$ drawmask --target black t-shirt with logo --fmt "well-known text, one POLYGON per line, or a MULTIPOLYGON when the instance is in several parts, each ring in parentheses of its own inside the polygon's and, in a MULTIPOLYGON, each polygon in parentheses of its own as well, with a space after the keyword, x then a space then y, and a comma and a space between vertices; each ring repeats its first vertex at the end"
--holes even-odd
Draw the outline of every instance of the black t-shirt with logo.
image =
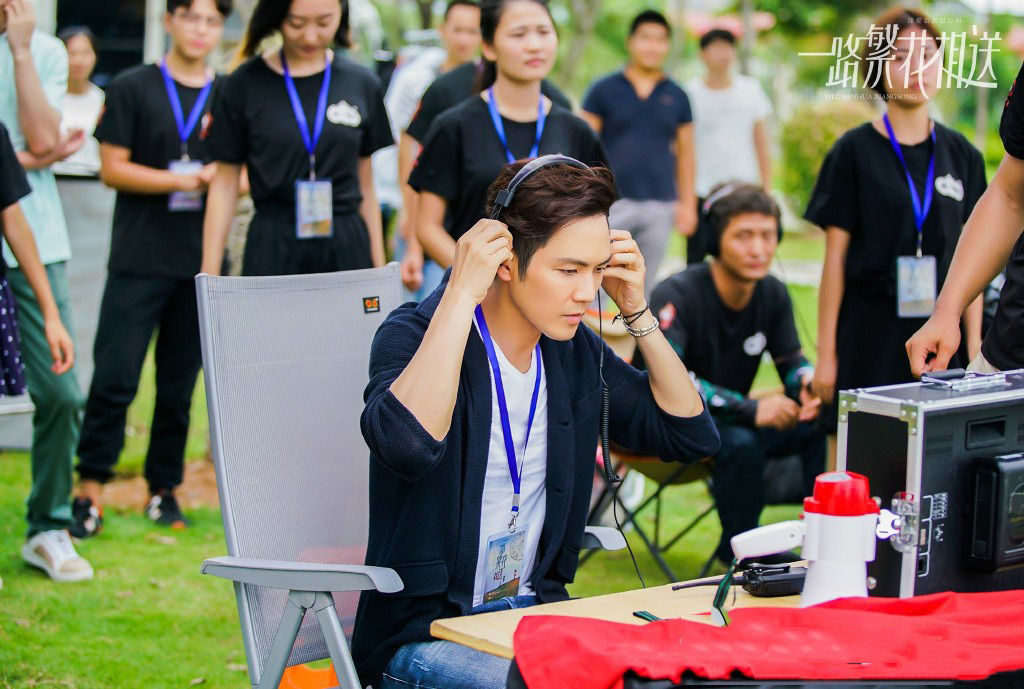
MULTIPOLYGON (((897 314, 896 266, 898 257, 916 254, 917 234, 907 176, 887 138, 867 122, 844 134, 825 157, 804 218, 823 228, 835 226, 851 234, 845 265, 844 290, 837 330, 837 390, 901 383, 913 381, 904 344, 924 323, 926 318, 899 318, 897 314)), ((935 150, 935 175, 933 203, 923 225, 923 255, 936 257, 937 287, 941 291, 963 225, 987 186, 982 154, 960 134, 936 122, 934 146, 930 138, 917 145, 900 145, 920 198, 924 199, 924 188, 931 152, 935 150)), ((825 418, 827 428, 835 425, 835 404, 825 418)), ((950 366, 965 365, 962 351, 950 366)))
MULTIPOLYGON (((25 172, 16 155, 11 142, 8 131, 4 125, 0 122, 0 212, 11 206, 30 194, 31 190, 25 172)), ((0 255, 0 277, 6 273, 6 265, 0 255)))
MULTIPOLYGON (((284 77, 271 69, 261 56, 256 56, 247 61, 226 78, 224 86, 214 105, 213 118, 208 135, 208 143, 213 161, 247 165, 252 197, 258 214, 271 208, 282 209, 294 216, 296 180, 309 178, 309 156, 286 89, 284 77)), ((331 66, 332 71, 323 130, 315 149, 317 179, 331 180, 335 215, 357 212, 362 199, 359 183, 358 168, 360 160, 393 143, 392 136, 378 78, 369 70, 337 54, 331 66)), ((318 98, 324 75, 322 71, 312 75, 293 78, 310 129, 314 126, 318 98)))
MULTIPOLYGON (((167 194, 145 194, 117 191, 112 230, 112 240, 108 264, 109 270, 176 277, 193 277, 201 267, 203 208, 192 211, 169 211, 167 194)), ((159 65, 150 64, 131 68, 118 75, 107 88, 103 113, 95 130, 95 136, 102 143, 120 146, 130 150, 129 161, 147 167, 167 170, 170 162, 181 158, 181 147, 178 129, 159 65)), ((193 161, 210 162, 210 157, 201 137, 203 127, 209 123, 209 113, 223 82, 223 77, 215 79, 204 107, 204 114, 190 134, 187 144, 189 156, 193 161)), ((184 116, 187 120, 202 89, 175 83, 184 116)))
POLYGON ((792 303, 785 284, 770 274, 756 284, 752 298, 746 307, 738 311, 731 309, 722 302, 712 279, 710 264, 703 263, 694 265, 668 278, 656 287, 650 299, 650 306, 671 346, 691 373, 716 388, 715 393, 723 399, 709 398, 708 405, 713 413, 720 407, 729 407, 743 419, 752 422, 757 402, 727 399, 731 396, 747 398, 761 362, 763 353, 767 351, 773 360, 790 360, 800 351, 801 347, 794 320, 792 303))
MULTIPOLYGON (((507 163, 507 155, 491 119, 487 103, 478 95, 447 111, 435 121, 409 179, 410 186, 417 191, 431 192, 445 199, 449 206, 444 228, 456 240, 484 216, 487 190, 507 163)), ((593 130, 582 120, 554 102, 547 116, 539 147, 539 155, 559 153, 575 158, 591 166, 607 166, 604 149, 593 130)), ((517 160, 528 156, 536 139, 536 121, 518 122, 502 117, 503 124, 510 151, 517 160)))
MULTIPOLYGON (((1024 234, 1015 243, 1006 268, 1006 280, 1002 288, 996 315, 982 345, 982 353, 993 366, 1002 370, 1010 370, 1024 367, 1024 234)), ((1024 92, 1024 64, 1021 69, 1007 97, 1000 125, 1000 134, 1006 153, 1024 161, 1024 92)))
MULTIPOLYGON (((474 87, 481 64, 477 62, 468 62, 441 75, 428 87, 421 98, 419 106, 406 131, 413 138, 420 142, 425 142, 428 133, 435 119, 442 113, 476 95, 474 87)), ((551 82, 544 80, 541 86, 542 93, 554 102, 571 111, 572 105, 568 98, 551 82)))

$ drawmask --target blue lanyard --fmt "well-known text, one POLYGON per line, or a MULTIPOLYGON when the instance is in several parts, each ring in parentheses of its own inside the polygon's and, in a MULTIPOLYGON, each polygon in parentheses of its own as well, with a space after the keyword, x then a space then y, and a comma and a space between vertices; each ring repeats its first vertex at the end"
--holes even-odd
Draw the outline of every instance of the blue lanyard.
POLYGON ((186 122, 184 118, 181 102, 174 82, 165 61, 160 61, 160 67, 176 124, 180 140, 182 159, 189 160, 187 142, 202 113, 212 85, 212 80, 208 79, 206 83, 200 92, 186 122))
POLYGON ((331 78, 331 65, 325 54, 325 69, 321 87, 318 98, 314 126, 311 134, 302 104, 300 100, 286 61, 284 51, 282 48, 280 56, 285 83, 295 117, 307 151, 309 155, 310 171, 310 179, 315 180, 315 149, 323 129, 326 115, 328 94, 331 78))
MULTIPOLYGON (((499 365, 494 344, 486 324, 482 309, 478 304, 475 310, 475 316, 494 376, 496 394, 510 475, 513 486, 512 519, 509 526, 510 531, 514 530, 520 501, 522 470, 517 463, 514 442, 511 431, 509 416, 499 365)), ((523 465, 525 465, 526 450, 538 402, 542 368, 541 348, 538 342, 535 351, 537 370, 530 406, 523 452, 523 465)))
MULTIPOLYGON (((501 118, 492 85, 488 90, 488 108, 495 129, 505 151, 508 163, 513 163, 516 159, 509 147, 501 118)), ((531 160, 539 155, 539 146, 544 129, 546 117, 543 96, 539 100, 535 139, 528 156, 531 160)))
POLYGON ((886 127, 890 142, 904 170, 910 191, 913 207, 915 224, 917 231, 917 257, 922 257, 923 231, 923 225, 931 207, 933 198, 935 175, 936 137, 934 129, 931 130, 932 150, 925 185, 923 205, 919 196, 907 165, 900 145, 897 140, 887 114, 884 114, 883 120, 886 127))

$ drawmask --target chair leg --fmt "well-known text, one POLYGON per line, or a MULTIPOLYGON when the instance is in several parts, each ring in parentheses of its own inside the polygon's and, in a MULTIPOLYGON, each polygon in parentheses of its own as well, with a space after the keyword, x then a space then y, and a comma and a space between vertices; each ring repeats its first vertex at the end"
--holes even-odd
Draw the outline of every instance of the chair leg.
POLYGON ((255 689, 278 689, 290 654, 307 608, 311 607, 315 599, 313 593, 298 591, 290 591, 285 609, 280 622, 271 648, 255 689))
POLYGON ((333 597, 328 593, 322 592, 316 594, 316 602, 313 609, 316 613, 334 668, 341 689, 361 689, 359 681, 351 655, 334 603, 333 597))
POLYGON ((662 555, 660 550, 657 545, 650 540, 639 524, 635 517, 640 508, 634 511, 630 511, 624 504, 621 499, 616 496, 615 501, 623 510, 627 514, 622 523, 624 527, 628 523, 632 522, 636 533, 641 538, 649 553, 670 582, 678 581, 677 577, 662 555))

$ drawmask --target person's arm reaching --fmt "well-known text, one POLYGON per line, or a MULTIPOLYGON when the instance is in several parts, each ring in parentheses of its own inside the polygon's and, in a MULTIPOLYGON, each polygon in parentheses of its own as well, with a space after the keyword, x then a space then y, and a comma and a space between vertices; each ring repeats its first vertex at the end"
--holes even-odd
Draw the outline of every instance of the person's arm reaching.
POLYGON ((984 299, 983 295, 979 295, 967 308, 964 312, 961 320, 964 333, 966 337, 966 346, 969 360, 973 361, 976 356, 980 353, 982 338, 981 332, 983 319, 984 299))
POLYGON ((19 204, 14 204, 2 211, 3 234, 36 297, 44 322, 44 333, 50 348, 53 361, 52 370, 59 375, 70 370, 74 364, 75 358, 73 341, 61 320, 60 313, 50 287, 45 268, 41 262, 31 229, 22 212, 19 204))
POLYGON ((677 230, 685 236, 692 237, 697 228, 697 217, 695 183, 695 164, 694 125, 690 122, 678 127, 676 141, 677 170, 676 170, 678 197, 676 212, 676 220, 677 230))
MULTIPOLYGON (((25 138, 27 150, 38 156, 45 156, 58 145, 60 138, 59 132, 61 113, 50 102, 31 53, 30 46, 36 20, 31 0, 12 0, 3 6, 2 10, 6 15, 6 33, 14 67, 13 73, 17 102, 17 113, 19 126, 25 138)), ((47 76, 66 85, 67 75, 67 58, 65 53, 63 57, 63 69, 47 76)))
POLYGON ((219 162, 216 166, 216 171, 208 189, 203 227, 203 244, 201 272, 213 275, 219 275, 222 268, 226 242, 239 197, 239 181, 242 165, 219 162))
POLYGON ((383 221, 373 181, 372 162, 371 157, 362 157, 359 162, 358 173, 362 200, 360 206, 360 212, 367 229, 373 267, 382 267, 385 263, 385 256, 382 225, 383 221))
POLYGON ((845 263, 850 241, 850 233, 840 227, 830 226, 826 229, 826 248, 819 293, 818 358, 813 384, 814 394, 830 404, 834 395, 837 373, 837 363, 836 344, 839 313, 844 294, 845 282, 845 263))
POLYGON ((772 178, 771 147, 769 134, 766 120, 758 120, 754 125, 754 142, 763 189, 767 192, 771 189, 772 178))
POLYGON ((416 219, 416 233, 424 252, 443 268, 453 265, 456 255, 456 242, 444 228, 444 220, 448 202, 442 197, 431 192, 423 191, 419 195, 416 219))
POLYGON ((1024 161, 1006 153, 992 181, 979 200, 965 226, 958 242, 952 262, 932 315, 925 324, 906 344, 912 372, 919 377, 922 373, 945 369, 960 343, 960 319, 968 305, 980 295, 985 287, 1005 266, 1012 250, 1024 227, 1024 161))

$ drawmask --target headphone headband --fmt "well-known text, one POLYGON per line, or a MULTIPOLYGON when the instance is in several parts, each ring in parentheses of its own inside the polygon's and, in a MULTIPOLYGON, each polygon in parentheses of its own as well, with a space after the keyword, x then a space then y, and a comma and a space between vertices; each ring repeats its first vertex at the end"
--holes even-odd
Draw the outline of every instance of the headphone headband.
POLYGON ((590 167, 584 163, 571 157, 560 154, 550 154, 533 159, 524 165, 514 176, 507 186, 498 193, 495 199, 491 219, 497 219, 502 211, 509 209, 518 186, 533 174, 543 168, 563 164, 591 171, 590 167))
POLYGON ((709 214, 713 205, 718 201, 733 193, 738 189, 740 185, 732 183, 727 183, 709 196, 705 201, 702 207, 703 214, 709 214))

